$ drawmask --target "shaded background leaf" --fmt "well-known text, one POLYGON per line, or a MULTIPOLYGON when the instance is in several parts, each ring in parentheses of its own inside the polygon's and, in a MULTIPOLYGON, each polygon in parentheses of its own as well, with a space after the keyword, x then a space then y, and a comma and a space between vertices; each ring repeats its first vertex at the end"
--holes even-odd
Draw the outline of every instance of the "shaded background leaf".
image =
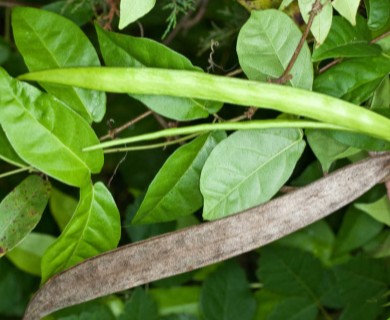
POLYGON ((380 0, 364 0, 364 2, 367 8, 368 16, 368 25, 371 30, 378 30, 385 26, 388 21, 390 18, 390 2, 385 0, 386 1, 380 0))
POLYGON ((217 145, 211 153, 205 164, 201 174, 200 187, 204 200, 204 206, 203 217, 208 220, 217 219, 241 211, 268 201, 282 186, 290 176, 306 144, 302 139, 302 131, 294 129, 269 129, 267 130, 257 130, 239 131, 234 133, 217 145))
POLYGON ((123 314, 119 318, 119 320, 124 320, 128 319, 137 320, 147 320, 145 319, 156 320, 158 317, 158 311, 156 302, 141 288, 136 288, 132 294, 131 298, 126 302, 123 314))
MULTIPOLYGON (((14 35, 16 44, 23 57, 24 60, 30 71, 36 71, 54 68, 66 67, 89 66, 100 66, 100 62, 97 54, 93 46, 83 32, 74 23, 63 17, 57 14, 47 11, 24 7, 14 8, 12 15, 12 22, 14 35), (35 46, 30 46, 33 41, 35 46), (48 22, 51 27, 47 28, 48 22)), ((71 87, 67 87, 44 83, 39 83, 43 88, 63 101, 89 122, 95 121, 97 122, 101 121, 105 113, 105 106, 106 100, 105 93, 101 92, 71 87)))
POLYGON ((77 200, 70 196, 64 193, 56 188, 53 188, 51 194, 49 201, 49 205, 51 213, 53 217, 62 232, 71 218, 78 204, 77 200))
MULTIPOLYGON (((287 15, 277 10, 267 10, 265 11, 252 11, 249 20, 243 25, 238 36, 237 43, 237 52, 240 64, 247 77, 251 80, 265 81, 277 78, 281 76, 287 67, 298 43, 301 37, 301 31, 287 15)), ((313 81, 313 68, 311 62, 311 54, 308 45, 305 43, 290 73, 293 78, 288 82, 291 86, 311 90, 313 81)))
POLYGON ((45 181, 40 177, 36 175, 30 175, 25 179, 10 193, 1 201, 0 206, 0 257, 2 256, 15 247, 30 233, 40 220, 49 198, 51 186, 49 182, 45 181))

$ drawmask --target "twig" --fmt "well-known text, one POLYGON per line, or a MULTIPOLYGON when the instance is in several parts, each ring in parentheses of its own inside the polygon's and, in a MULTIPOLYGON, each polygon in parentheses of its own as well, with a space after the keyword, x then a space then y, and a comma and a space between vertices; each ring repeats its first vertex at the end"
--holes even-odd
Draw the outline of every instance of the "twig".
POLYGON ((34 168, 32 167, 23 167, 21 168, 20 168, 10 171, 0 174, 0 179, 9 176, 23 172, 28 171, 32 172, 33 170, 34 172, 34 168))
POLYGON ((375 38, 370 41, 370 44, 374 44, 387 37, 390 36, 390 31, 388 31, 383 34, 375 38))
POLYGON ((34 7, 38 7, 38 5, 36 4, 21 2, 15 0, 13 1, 1 1, 0 3, 0 7, 7 7, 9 8, 19 6, 25 6, 34 7))
POLYGON ((344 59, 339 58, 337 59, 336 59, 326 65, 319 70, 319 74, 323 73, 324 72, 333 66, 341 62, 344 59))
POLYGON ((153 113, 153 112, 149 110, 149 111, 146 112, 133 119, 121 126, 117 128, 110 130, 109 131, 106 135, 101 137, 100 140, 100 141, 104 141, 110 139, 114 139, 116 135, 143 119, 147 117, 153 113))
POLYGON ((321 0, 316 0, 316 1, 313 5, 308 22, 296 49, 295 50, 293 55, 286 69, 282 75, 278 79, 272 80, 270 82, 282 84, 286 82, 292 78, 292 76, 290 73, 307 38, 314 20, 318 13, 322 10, 323 6, 321 3, 321 0))
POLYGON ((106 30, 112 30, 112 26, 111 25, 113 20, 116 15, 119 15, 118 5, 116 0, 106 0, 106 2, 109 7, 109 11, 107 15, 103 17, 103 20, 106 20, 106 22, 103 27, 106 30))
POLYGON ((225 76, 229 77, 233 77, 234 76, 242 73, 244 71, 240 68, 236 69, 226 74, 225 76))

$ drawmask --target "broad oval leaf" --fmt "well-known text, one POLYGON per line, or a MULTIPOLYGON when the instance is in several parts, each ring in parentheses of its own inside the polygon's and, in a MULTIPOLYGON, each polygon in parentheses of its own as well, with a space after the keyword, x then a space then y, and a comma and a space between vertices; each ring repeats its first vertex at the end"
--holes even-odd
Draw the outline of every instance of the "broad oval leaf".
POLYGON ((137 20, 148 13, 155 5, 156 0, 120 0, 120 13, 119 30, 124 28, 131 23, 137 20))
POLYGON ((372 93, 380 83, 385 75, 387 75, 390 71, 390 58, 383 56, 376 56, 374 57, 357 58, 344 61, 334 66, 317 77, 314 82, 314 90, 323 93, 343 99, 354 103, 359 104, 367 100, 372 93))
MULTIPOLYGON (((311 26, 310 30, 317 42, 316 46, 320 46, 324 42, 328 35, 332 23, 333 11, 331 2, 327 0, 321 0, 322 8, 320 12, 316 15, 311 26)), ((305 22, 308 23, 311 11, 316 0, 298 0, 298 2, 301 14, 305 22)))
POLYGON ((160 222, 174 220, 180 217, 189 215, 201 208, 203 200, 199 187, 200 174, 204 164, 210 153, 217 144, 226 137, 225 131, 217 131, 213 133, 202 135, 193 141, 179 148, 171 155, 153 180, 137 213, 133 220, 134 223, 141 223, 160 222))
POLYGON ((126 320, 130 319, 135 320, 155 320, 159 319, 158 314, 158 308, 156 303, 142 288, 138 287, 132 292, 131 298, 126 301, 123 312, 117 320, 126 320))
POLYGON ((352 25, 356 25, 356 17, 360 2, 360 0, 334 0, 332 3, 333 7, 339 12, 339 14, 349 21, 352 25))
POLYGON ((42 259, 42 282, 44 282, 53 275, 70 267, 86 259, 96 255, 115 248, 119 241, 121 233, 120 220, 120 215, 113 198, 107 188, 100 181, 94 185, 89 184, 80 190, 80 201, 73 216, 60 236, 53 245, 49 247, 42 259))
MULTIPOLYGON (((193 66, 191 62, 185 57, 179 54, 167 47, 150 39, 134 37, 106 31, 96 25, 96 29, 101 50, 104 60, 107 66, 120 67, 131 67, 140 68, 145 67, 197 71, 202 72, 200 68, 193 66)), ((213 101, 207 101, 189 98, 183 98, 167 96, 143 95, 130 95, 134 98, 142 102, 149 108, 162 115, 179 121, 190 120, 207 117, 211 113, 215 113, 222 107, 222 103, 213 101)))
POLYGON ((390 202, 389 197, 386 195, 372 203, 355 203, 354 206, 360 210, 366 213, 376 220, 380 222, 385 224, 390 227, 390 202))
MULTIPOLYGON (((240 65, 249 79, 261 81, 266 81, 270 78, 277 78, 281 76, 287 67, 300 40, 302 35, 300 30, 286 14, 276 10, 266 10, 264 11, 252 11, 249 19, 240 30, 237 42, 237 52, 240 65)), ((308 45, 305 43, 290 73, 292 78, 289 82, 290 86, 311 90, 313 81, 313 69, 311 61, 311 54, 308 45)))
POLYGON ((15 247, 27 236, 40 220, 49 198, 51 186, 49 182, 45 181, 40 177, 36 175, 31 175, 24 180, 10 193, 4 198, 0 204, 0 257, 2 256, 15 247))
POLYGON ((375 44, 370 44, 371 34, 367 26, 367 21, 362 17, 359 14, 356 19, 356 26, 353 27, 348 21, 341 17, 337 16, 333 17, 332 25, 328 37, 322 45, 314 50, 312 58, 313 61, 318 61, 331 58, 348 58, 379 55, 381 51, 380 47, 375 44))
POLYGON ((26 163, 19 157, 12 147, 1 126, 0 124, 0 159, 1 159, 7 162, 16 166, 22 167, 26 167, 26 163))
POLYGON ((40 277, 41 275, 41 260, 47 248, 55 241, 55 237, 45 234, 36 233, 32 232, 15 248, 11 251, 7 253, 6 257, 16 266, 20 269, 26 272, 34 275, 40 277))
POLYGON ((94 132, 86 121, 80 116, 61 102, 50 95, 41 92, 31 85, 13 79, 0 67, 0 89, 1 93, 0 100, 0 123, 4 130, 7 137, 17 154, 26 162, 43 172, 67 184, 80 187, 88 181, 90 174, 99 172, 103 164, 103 152, 82 152, 83 148, 100 142, 94 132))
MULTIPOLYGON (((12 23, 15 41, 17 46, 23 57, 26 64, 30 71, 35 71, 65 67, 90 66, 100 66, 100 62, 97 54, 93 46, 89 40, 79 27, 69 20, 57 14, 48 11, 24 7, 18 7, 13 10, 12 15, 12 23)), ((105 106, 106 100, 105 93, 98 91, 88 90, 75 87, 66 87, 44 83, 40 83, 45 90, 57 97, 78 113, 89 122, 96 121, 101 121, 105 113, 105 106)))
POLYGON ((297 129, 270 129, 268 130, 238 131, 234 133, 215 147, 206 162, 201 174, 200 187, 204 200, 204 206, 203 217, 208 220, 216 219, 256 206, 269 200, 280 189, 290 176, 306 144, 302 139, 302 132, 297 129))
POLYGON ((384 27, 389 20, 390 18, 390 1, 386 0, 367 0, 363 1, 365 2, 367 8, 368 14, 368 25, 371 30, 378 30, 384 27))

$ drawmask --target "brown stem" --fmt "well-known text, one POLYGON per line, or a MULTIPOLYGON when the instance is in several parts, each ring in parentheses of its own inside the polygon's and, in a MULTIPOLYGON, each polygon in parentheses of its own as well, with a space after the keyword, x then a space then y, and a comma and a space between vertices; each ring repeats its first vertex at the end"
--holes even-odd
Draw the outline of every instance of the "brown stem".
POLYGON ((100 141, 104 141, 110 139, 114 139, 116 135, 143 119, 147 117, 153 113, 153 112, 149 110, 149 111, 146 112, 133 119, 121 126, 117 128, 110 130, 109 131, 107 135, 101 137, 100 140, 100 141))
POLYGON ((321 0, 316 0, 316 1, 313 5, 312 9, 310 13, 309 20, 304 31, 296 49, 295 50, 293 55, 286 69, 282 75, 282 76, 275 80, 270 81, 276 83, 282 84, 286 82, 292 78, 290 74, 291 71, 306 40, 310 31, 310 29, 313 23, 314 19, 319 13, 322 9, 323 5, 321 4, 321 0))
POLYGON ((370 41, 370 44, 374 44, 387 37, 390 36, 390 31, 388 31, 383 34, 375 38, 370 41))
POLYGON ((113 20, 116 15, 119 15, 118 4, 116 0, 106 0, 107 5, 109 6, 109 10, 108 14, 104 17, 103 16, 103 20, 106 20, 106 22, 103 27, 106 30, 112 30, 112 26, 111 25, 113 20))
POLYGON ((17 1, 13 0, 15 1, 1 1, 0 3, 0 7, 8 7, 8 8, 12 7, 21 6, 38 7, 38 5, 29 3, 21 2, 17 1))
POLYGON ((319 74, 323 73, 324 72, 333 66, 341 62, 344 59, 338 58, 340 59, 336 59, 326 65, 319 70, 319 74))

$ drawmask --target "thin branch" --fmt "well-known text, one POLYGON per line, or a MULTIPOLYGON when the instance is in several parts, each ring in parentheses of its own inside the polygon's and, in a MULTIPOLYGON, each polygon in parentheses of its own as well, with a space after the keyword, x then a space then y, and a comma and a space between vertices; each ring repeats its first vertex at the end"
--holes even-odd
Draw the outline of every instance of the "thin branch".
POLYGON ((383 34, 375 38, 370 41, 370 44, 374 44, 387 37, 390 36, 390 31, 388 31, 383 34))
POLYGON ((316 1, 313 5, 312 10, 311 10, 308 22, 296 49, 295 50, 293 55, 286 69, 282 75, 277 79, 270 82, 282 84, 286 82, 292 78, 291 74, 290 73, 296 61, 307 38, 314 20, 317 15, 319 14, 323 7, 322 3, 321 5, 321 0, 316 0, 316 1))
POLYGON ((337 59, 336 59, 326 65, 319 70, 319 74, 323 73, 324 72, 332 67, 337 64, 341 62, 344 59, 339 58, 337 59))
POLYGON ((100 141, 104 141, 110 139, 114 139, 118 134, 136 123, 152 114, 153 112, 149 110, 149 111, 146 112, 133 119, 121 126, 117 128, 110 130, 109 131, 106 135, 101 137, 100 140, 100 141))
POLYGON ((27 171, 32 171, 35 169, 32 167, 24 167, 20 168, 0 174, 0 179, 2 178, 16 174, 27 171))
POLYGON ((242 73, 244 71, 240 68, 236 69, 226 74, 225 76, 229 77, 233 77, 234 76, 242 73))
POLYGON ((36 4, 29 3, 17 1, 16 0, 14 1, 1 1, 0 3, 0 7, 7 7, 9 8, 19 6, 25 6, 34 7, 38 7, 38 5, 36 4))

